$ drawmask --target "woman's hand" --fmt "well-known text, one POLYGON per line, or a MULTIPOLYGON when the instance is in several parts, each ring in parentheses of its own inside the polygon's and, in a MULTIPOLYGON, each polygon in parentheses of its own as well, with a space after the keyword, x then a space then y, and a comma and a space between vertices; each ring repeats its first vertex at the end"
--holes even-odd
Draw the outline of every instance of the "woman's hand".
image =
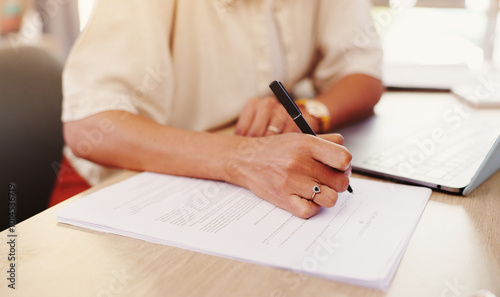
MULTIPOLYGON (((270 96, 262 99, 251 99, 247 104, 240 115, 236 125, 235 132, 236 135, 253 137, 268 136, 290 132, 300 132, 299 128, 298 128, 284 108, 275 97, 270 96)), ((303 115, 314 131, 318 131, 318 130, 320 124, 318 120, 306 114, 303 115)))
POLYGON ((322 207, 332 207, 336 202, 338 193, 346 190, 349 182, 347 173, 350 169, 351 154, 342 146, 343 140, 339 134, 328 134, 317 137, 300 133, 290 133, 261 137, 247 137, 191 131, 161 125, 137 115, 121 111, 107 111, 77 121, 65 123, 64 130, 67 143, 76 155, 107 166, 142 171, 147 171, 198 178, 222 180, 248 188, 262 198, 302 218, 308 218, 319 212, 322 207), (100 134, 100 141, 91 146, 82 130, 100 134), (318 185, 322 191, 313 196, 313 188, 318 185), (80 150, 82 143, 89 143, 89 148, 84 151, 80 150), (114 129, 102 130, 103 124, 114 129))
POLYGON ((308 218, 318 213, 322 207, 331 207, 335 205, 339 193, 344 192, 349 184, 350 162, 352 157, 348 150, 342 146, 343 138, 338 134, 329 134, 316 137, 305 134, 290 133, 272 137, 248 138, 239 148, 238 163, 232 169, 233 182, 249 189, 262 198, 281 208, 286 210, 301 218, 308 218), (322 192, 313 195, 315 186, 319 186, 322 192))

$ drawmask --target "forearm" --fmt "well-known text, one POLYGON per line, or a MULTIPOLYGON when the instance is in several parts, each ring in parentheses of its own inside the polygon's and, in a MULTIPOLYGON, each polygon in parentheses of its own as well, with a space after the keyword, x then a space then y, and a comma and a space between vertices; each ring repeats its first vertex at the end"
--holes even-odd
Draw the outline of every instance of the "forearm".
POLYGON ((303 218, 307 218, 317 213, 321 207, 333 207, 338 196, 338 192, 346 191, 349 181, 345 172, 350 168, 351 155, 342 145, 342 138, 338 135, 331 134, 318 137, 297 133, 289 133, 265 137, 248 137, 188 131, 160 125, 152 121, 136 115, 119 111, 108 111, 77 121, 64 123, 65 141, 77 156, 105 165, 142 171, 149 171, 184 176, 208 179, 223 180, 249 189, 262 198, 303 218), (322 185, 321 192, 313 201, 310 195, 312 187, 322 185))
POLYGON ((373 77, 361 74, 353 74, 347 76, 342 79, 316 98, 326 104, 330 112, 331 120, 331 127, 335 127, 362 119, 372 114, 373 108, 380 98, 384 90, 384 88, 381 81, 373 77))
POLYGON ((238 150, 238 144, 242 141, 241 137, 183 130, 161 125, 142 117, 121 111, 108 111, 77 121, 64 123, 64 135, 67 143, 76 156, 107 166, 142 171, 148 171, 193 177, 219 180, 228 178, 226 170, 230 161, 235 162, 236 157, 231 155, 238 150))

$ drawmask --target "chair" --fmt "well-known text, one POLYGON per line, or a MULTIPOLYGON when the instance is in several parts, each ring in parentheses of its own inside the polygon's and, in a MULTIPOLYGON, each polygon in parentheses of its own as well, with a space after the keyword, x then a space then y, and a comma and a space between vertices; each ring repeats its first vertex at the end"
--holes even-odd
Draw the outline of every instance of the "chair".
POLYGON ((0 161, 0 190, 1 196, 0 231, 8 228, 7 198, 8 185, 12 182, 17 186, 15 191, 17 208, 15 213, 16 221, 20 222, 47 208, 49 198, 56 179, 62 154, 63 142, 61 117, 62 93, 61 79, 62 73, 62 63, 46 50, 36 47, 15 47, 0 49, 0 161))

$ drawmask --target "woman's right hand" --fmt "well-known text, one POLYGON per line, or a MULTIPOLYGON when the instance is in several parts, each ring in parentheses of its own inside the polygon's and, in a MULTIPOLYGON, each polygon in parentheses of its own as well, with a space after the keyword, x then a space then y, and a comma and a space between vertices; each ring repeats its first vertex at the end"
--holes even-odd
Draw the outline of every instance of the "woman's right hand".
POLYGON ((262 198, 285 210, 301 218, 308 218, 318 213, 322 207, 331 207, 335 205, 339 193, 344 192, 349 185, 350 163, 352 157, 349 151, 343 146, 343 137, 338 134, 327 134, 316 137, 311 135, 296 133, 286 133, 281 135, 253 138, 246 138, 239 147, 234 163, 230 163, 230 182, 246 187, 262 198), (321 192, 313 195, 313 188, 319 185, 321 192))

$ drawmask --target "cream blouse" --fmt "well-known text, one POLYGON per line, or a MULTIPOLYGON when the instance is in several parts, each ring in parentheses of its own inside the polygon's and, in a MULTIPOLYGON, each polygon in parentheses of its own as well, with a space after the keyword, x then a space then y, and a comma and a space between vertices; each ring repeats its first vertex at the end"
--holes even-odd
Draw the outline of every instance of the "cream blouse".
MULTIPOLYGON (((249 99, 271 95, 268 85, 273 79, 280 79, 290 90, 298 82, 310 78, 316 92, 321 92, 347 74, 361 73, 380 78, 382 54, 380 43, 370 16, 371 0, 272 0, 272 8, 266 0, 99 0, 96 5, 88 25, 75 44, 66 64, 63 77, 64 100, 62 118, 64 122, 78 120, 97 113, 110 110, 122 110, 141 115, 164 125, 199 131, 212 129, 234 121, 249 99), (283 58, 276 64, 276 45, 271 43, 277 36, 283 58), (270 29, 270 19, 275 27, 270 29), (282 66, 281 70, 275 68, 277 64, 282 66)), ((65 153, 77 171, 93 185, 117 171, 74 156, 66 147, 65 153)), ((87 150, 98 144, 98 131, 87 131, 88 141, 82 141, 78 149, 87 150)), ((104 123, 100 133, 110 133, 104 123)))

